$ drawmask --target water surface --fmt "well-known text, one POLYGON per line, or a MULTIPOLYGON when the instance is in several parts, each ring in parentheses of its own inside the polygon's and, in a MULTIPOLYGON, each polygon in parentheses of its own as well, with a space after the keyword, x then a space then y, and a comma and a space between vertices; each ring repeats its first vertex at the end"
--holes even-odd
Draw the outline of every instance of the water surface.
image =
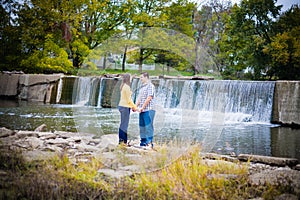
MULTIPOLYGON (((224 154, 229 154, 233 152, 237 155, 243 153, 282 157, 300 158, 300 130, 280 126, 268 123, 255 123, 245 120, 240 121, 235 119, 247 119, 247 116, 236 116, 237 113, 222 116, 222 113, 211 113, 177 109, 167 109, 161 108, 157 110, 155 121, 155 140, 157 143, 176 140, 201 143, 203 147, 203 151, 214 152, 224 154), (214 120, 220 118, 220 120, 211 121, 211 116, 214 120)), ((53 131, 87 132, 99 136, 106 134, 114 134, 118 133, 119 119, 119 113, 117 109, 113 108, 103 108, 90 106, 74 105, 52 104, 32 103, 21 101, 10 101, 0 100, 0 126, 6 127, 10 129, 21 130, 33 130, 42 124, 47 124, 47 131, 53 131)), ((138 117, 138 113, 132 113, 129 128, 129 139, 134 139, 139 138, 138 117)))

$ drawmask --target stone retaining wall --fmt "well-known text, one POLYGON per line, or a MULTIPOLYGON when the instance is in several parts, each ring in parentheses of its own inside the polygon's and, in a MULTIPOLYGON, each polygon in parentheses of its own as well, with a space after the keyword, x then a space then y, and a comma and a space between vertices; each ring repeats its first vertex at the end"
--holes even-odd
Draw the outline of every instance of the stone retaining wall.
POLYGON ((300 126, 300 81, 276 81, 274 96, 273 107, 272 118, 272 122, 275 123, 286 124, 284 125, 300 126))
POLYGON ((20 78, 21 74, 0 74, 0 96, 4 96, 8 97, 17 96, 18 94, 18 90, 19 76, 20 78))
POLYGON ((19 99, 29 101, 37 101, 42 102, 49 103, 51 99, 51 95, 53 88, 57 83, 59 79, 64 75, 62 74, 54 74, 50 75, 38 74, 39 75, 33 74, 18 74, 4 73, 0 75, 0 98, 4 98, 19 99))

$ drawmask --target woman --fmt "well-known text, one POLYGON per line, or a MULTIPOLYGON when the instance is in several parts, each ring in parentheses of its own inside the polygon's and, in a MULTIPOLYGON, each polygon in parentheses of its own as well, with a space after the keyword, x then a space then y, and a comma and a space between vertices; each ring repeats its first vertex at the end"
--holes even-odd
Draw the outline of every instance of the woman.
POLYGON ((120 96, 120 101, 118 107, 119 111, 121 115, 121 120, 119 130, 119 144, 127 144, 127 133, 130 115, 130 110, 132 109, 135 111, 137 108, 133 102, 131 97, 132 93, 130 86, 130 74, 124 74, 123 77, 122 83, 120 87, 121 97, 120 96))

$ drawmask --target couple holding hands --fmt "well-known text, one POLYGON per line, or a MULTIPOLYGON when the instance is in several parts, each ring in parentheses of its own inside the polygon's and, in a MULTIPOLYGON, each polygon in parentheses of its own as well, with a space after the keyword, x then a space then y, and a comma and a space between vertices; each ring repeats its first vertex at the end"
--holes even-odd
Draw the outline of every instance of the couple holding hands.
POLYGON ((130 115, 130 111, 139 112, 139 118, 140 140, 140 146, 149 146, 153 147, 153 140, 154 130, 153 123, 155 114, 154 105, 154 99, 155 87, 151 82, 149 78, 149 74, 147 72, 143 72, 140 76, 140 81, 142 82, 136 104, 133 103, 132 98, 132 92, 130 86, 131 85, 130 80, 130 74, 124 74, 120 88, 121 95, 120 100, 118 107, 121 116, 121 120, 119 128, 119 144, 123 144, 127 145, 127 133, 130 115))

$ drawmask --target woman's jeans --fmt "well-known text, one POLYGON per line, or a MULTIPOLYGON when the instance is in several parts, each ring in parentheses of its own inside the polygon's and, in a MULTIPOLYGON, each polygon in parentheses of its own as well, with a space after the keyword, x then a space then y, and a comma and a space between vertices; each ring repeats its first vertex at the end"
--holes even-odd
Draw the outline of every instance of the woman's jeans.
POLYGON ((130 115, 130 108, 126 107, 118 106, 119 111, 121 116, 121 120, 119 130, 119 143, 127 143, 127 134, 129 121, 130 115))
POLYGON ((151 143, 152 144, 154 132, 153 120, 154 122, 155 111, 153 110, 148 110, 150 111, 141 112, 139 115, 139 124, 141 141, 140 146, 145 146, 151 143))

